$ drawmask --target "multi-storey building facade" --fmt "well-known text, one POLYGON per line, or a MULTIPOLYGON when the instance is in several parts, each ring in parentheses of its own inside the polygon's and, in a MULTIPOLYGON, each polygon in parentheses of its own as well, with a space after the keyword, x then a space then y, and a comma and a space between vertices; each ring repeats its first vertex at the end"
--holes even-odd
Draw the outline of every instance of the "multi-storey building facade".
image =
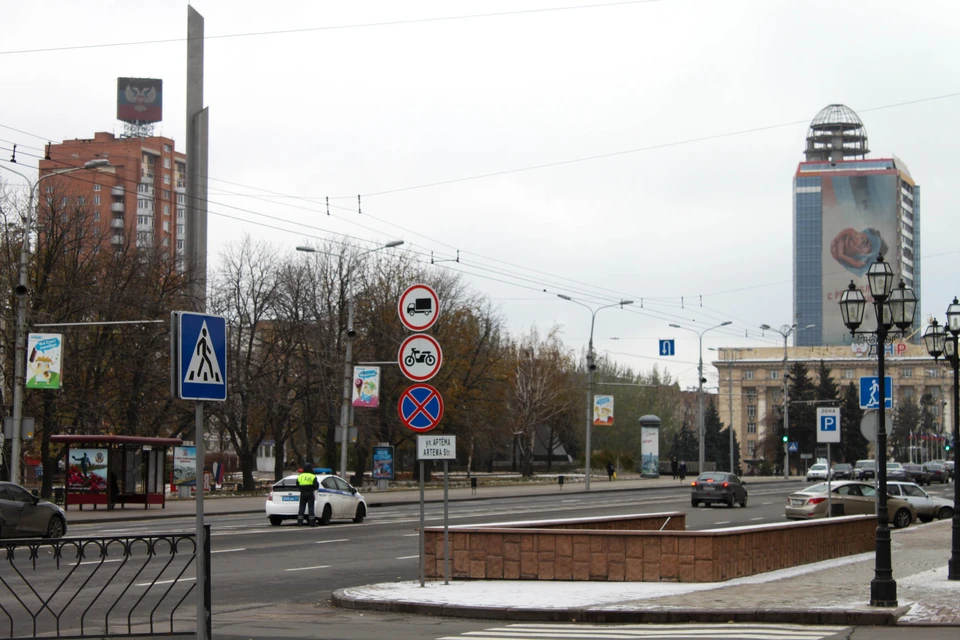
MULTIPOLYGON (((718 360, 713 363, 719 371, 719 393, 717 398, 720 417, 726 425, 732 421, 740 444, 741 459, 748 465, 758 463, 762 437, 776 423, 783 408, 784 366, 784 350, 781 346, 760 348, 720 348, 718 360)), ((934 406, 942 409, 937 416, 941 433, 949 433, 952 429, 950 422, 952 412, 949 370, 940 363, 935 363, 923 346, 900 342, 888 345, 886 355, 886 373, 893 378, 893 406, 909 398, 918 403, 925 392, 934 396, 934 406)), ((799 361, 806 365, 814 382, 821 360, 830 369, 832 378, 842 388, 851 383, 858 385, 860 376, 877 376, 877 360, 875 350, 858 346, 790 347, 786 353, 788 367, 799 361)), ((892 412, 888 410, 888 418, 892 418, 892 412)), ((770 462, 782 462, 779 458, 770 462)))
POLYGON ((48 145, 45 159, 39 162, 40 175, 59 169, 79 166, 90 160, 105 159, 110 164, 93 172, 78 172, 46 180, 42 183, 44 193, 61 198, 60 206, 65 212, 74 207, 85 209, 94 228, 94 235, 108 237, 112 246, 156 247, 182 259, 184 246, 186 156, 176 150, 174 140, 165 137, 117 138, 111 133, 97 132, 92 139, 79 139, 48 145))
POLYGON ((799 164, 793 180, 793 224, 794 228, 793 281, 794 322, 801 326, 814 325, 796 335, 796 343, 801 346, 849 344, 852 338, 842 322, 837 303, 842 292, 852 281, 869 295, 864 273, 881 254, 906 285, 913 288, 919 301, 921 297, 920 266, 920 188, 911 177, 904 163, 898 159, 867 159, 867 135, 862 123, 855 113, 843 105, 830 105, 821 111, 811 123, 807 139, 806 160, 799 164))

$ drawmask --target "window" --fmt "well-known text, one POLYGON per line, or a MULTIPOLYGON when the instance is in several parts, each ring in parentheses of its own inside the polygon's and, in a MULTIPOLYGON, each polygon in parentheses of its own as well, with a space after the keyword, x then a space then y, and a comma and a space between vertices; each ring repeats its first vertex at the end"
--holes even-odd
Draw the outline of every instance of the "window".
POLYGON ((850 380, 854 378, 855 371, 852 369, 845 369, 843 375, 844 379, 850 380))
POLYGON ((147 153, 143 153, 142 156, 143 162, 147 165, 151 167, 155 165, 155 159, 152 155, 147 153))
POLYGON ((171 168, 171 161, 169 157, 165 157, 163 160, 163 164, 164 168, 168 169, 171 168))
POLYGON ((168 216, 170 215, 170 208, 169 204, 164 204, 163 207, 163 215, 168 216))
POLYGON ((773 370, 769 372, 769 377, 771 380, 775 380, 779 379, 779 371, 777 370, 773 370))
POLYGON ((94 222, 99 222, 101 218, 101 214, 100 210, 95 210, 93 216, 94 222))
POLYGON ((150 221, 148 216, 138 216, 138 225, 148 225, 150 221))
POLYGON ((184 225, 179 223, 176 227, 176 232, 178 236, 182 236, 184 233, 184 225))
POLYGON ((138 208, 145 209, 147 209, 149 205, 149 200, 144 198, 139 198, 138 201, 138 208))
POLYGON ((913 369, 911 368, 904 368, 900 370, 900 373, 902 378, 912 378, 913 376, 913 369))
POLYGON ((749 405, 747 408, 747 416, 750 418, 755 418, 756 416, 757 409, 755 405, 749 405))
POLYGON ((171 178, 169 173, 164 173, 163 178, 163 184, 168 185, 172 184, 171 183, 171 178))
POLYGON ((47 185, 46 188, 45 193, 50 194, 52 194, 54 191, 54 187, 51 185, 47 185))
POLYGON ((748 422, 747 427, 747 433, 750 434, 755 434, 757 431, 757 426, 756 422, 748 422))
POLYGON ((69 204, 69 197, 65 197, 67 196, 63 197, 61 201, 61 205, 66 208, 69 204))
POLYGON ((184 204, 185 202, 185 195, 183 194, 178 194, 177 197, 177 204, 184 204))
POLYGON ((748 370, 744 371, 744 379, 747 380, 753 380, 754 378, 754 371, 752 370, 748 370))
POLYGON ((94 184, 93 186, 93 190, 94 192, 98 192, 101 191, 101 185, 99 184, 94 184))
POLYGON ((747 454, 751 457, 755 456, 756 452, 756 444, 757 444, 755 440, 747 440, 747 454))
POLYGON ((177 249, 179 250, 183 250, 184 246, 184 242, 181 238, 181 240, 177 240, 177 249))
POLYGON ((751 387, 745 390, 747 398, 749 403, 756 403, 757 393, 756 388, 751 387))
POLYGON ((772 393, 772 401, 776 403, 778 403, 781 401, 782 393, 780 390, 774 390, 772 393))
POLYGON ((184 217, 184 208, 177 208, 177 218, 182 220, 184 217))
POLYGON ((150 186, 146 184, 140 183, 142 184, 138 184, 138 193, 147 194, 150 190, 150 186))
POLYGON ((924 370, 925 377, 930 378, 935 378, 939 377, 939 370, 935 368, 929 368, 924 370))
POLYGON ((162 226, 164 232, 169 232, 170 228, 169 225, 169 221, 165 220, 162 222, 162 226))
POLYGON ((77 204, 80 206, 86 205, 85 204, 85 197, 83 196, 78 196, 77 200, 77 204))
POLYGON ((101 203, 101 197, 100 195, 96 195, 93 197, 93 201, 94 205, 100 205, 101 203))
POLYGON ((165 189, 163 191, 163 198, 167 200, 171 199, 170 198, 170 191, 165 189))
POLYGON ((94 227, 93 230, 93 234, 95 238, 99 238, 101 235, 101 229, 98 227, 94 227))
POLYGON ((162 245, 166 247, 169 246, 169 238, 167 237, 163 237, 162 240, 162 245))
POLYGON ((164 152, 166 153, 170 153, 172 150, 171 146, 167 144, 164 144, 163 147, 164 152))

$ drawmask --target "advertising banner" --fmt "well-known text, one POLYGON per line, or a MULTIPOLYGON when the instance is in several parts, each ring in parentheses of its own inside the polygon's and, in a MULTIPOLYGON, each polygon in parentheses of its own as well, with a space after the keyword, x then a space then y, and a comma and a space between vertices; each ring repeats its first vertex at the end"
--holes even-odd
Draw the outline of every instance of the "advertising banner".
POLYGON ((821 263, 823 287, 822 344, 845 344, 849 332, 843 323, 838 303, 841 295, 852 280, 869 297, 869 289, 865 275, 871 265, 881 253, 897 272, 899 238, 898 234, 897 199, 899 175, 895 172, 863 176, 823 175, 821 191, 822 211, 822 254, 821 263))
POLYGON ((196 446, 185 446, 183 447, 174 447, 173 458, 173 484, 179 486, 196 485, 196 446))
POLYGON ((372 450, 373 465, 372 476, 373 480, 394 480, 394 447, 390 446, 375 446, 372 450))
POLYGON ((353 407, 365 407, 376 408, 379 403, 380 375, 380 367, 372 367, 354 366, 354 380, 352 400, 353 407))
POLYGON ((49 334, 29 333, 27 343, 27 375, 26 389, 61 389, 62 338, 62 334, 49 334))
POLYGON ((659 433, 660 429, 656 427, 643 426, 641 429, 641 475, 644 477, 659 477, 659 433))
POLYGON ((68 491, 79 493, 107 493, 108 449, 96 449, 68 449, 67 470, 67 483, 68 491))
POLYGON ((594 395, 594 418, 593 422, 594 426, 612 426, 614 423, 614 397, 610 395, 594 395))
POLYGON ((129 122, 158 122, 162 120, 162 79, 120 77, 117 83, 117 120, 129 122))

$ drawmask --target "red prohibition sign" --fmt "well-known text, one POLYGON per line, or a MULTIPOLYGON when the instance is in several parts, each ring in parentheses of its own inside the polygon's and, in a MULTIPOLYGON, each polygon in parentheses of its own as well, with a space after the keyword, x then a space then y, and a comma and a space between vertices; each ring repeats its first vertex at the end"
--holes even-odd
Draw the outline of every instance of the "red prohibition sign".
POLYGON ((398 405, 399 416, 404 425, 413 431, 422 433, 431 430, 438 425, 443 414, 443 401, 438 391, 432 386, 423 383, 410 386, 401 394, 398 405))

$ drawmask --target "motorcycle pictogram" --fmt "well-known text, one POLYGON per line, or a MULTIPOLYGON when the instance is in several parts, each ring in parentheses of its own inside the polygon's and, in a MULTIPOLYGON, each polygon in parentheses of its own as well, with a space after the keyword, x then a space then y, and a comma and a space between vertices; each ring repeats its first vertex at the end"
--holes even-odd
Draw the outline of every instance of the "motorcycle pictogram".
POLYGON ((429 366, 433 366, 436 362, 436 357, 431 351, 425 350, 420 350, 415 348, 411 348, 411 353, 404 358, 404 362, 406 366, 412 366, 416 363, 424 363, 429 366))

